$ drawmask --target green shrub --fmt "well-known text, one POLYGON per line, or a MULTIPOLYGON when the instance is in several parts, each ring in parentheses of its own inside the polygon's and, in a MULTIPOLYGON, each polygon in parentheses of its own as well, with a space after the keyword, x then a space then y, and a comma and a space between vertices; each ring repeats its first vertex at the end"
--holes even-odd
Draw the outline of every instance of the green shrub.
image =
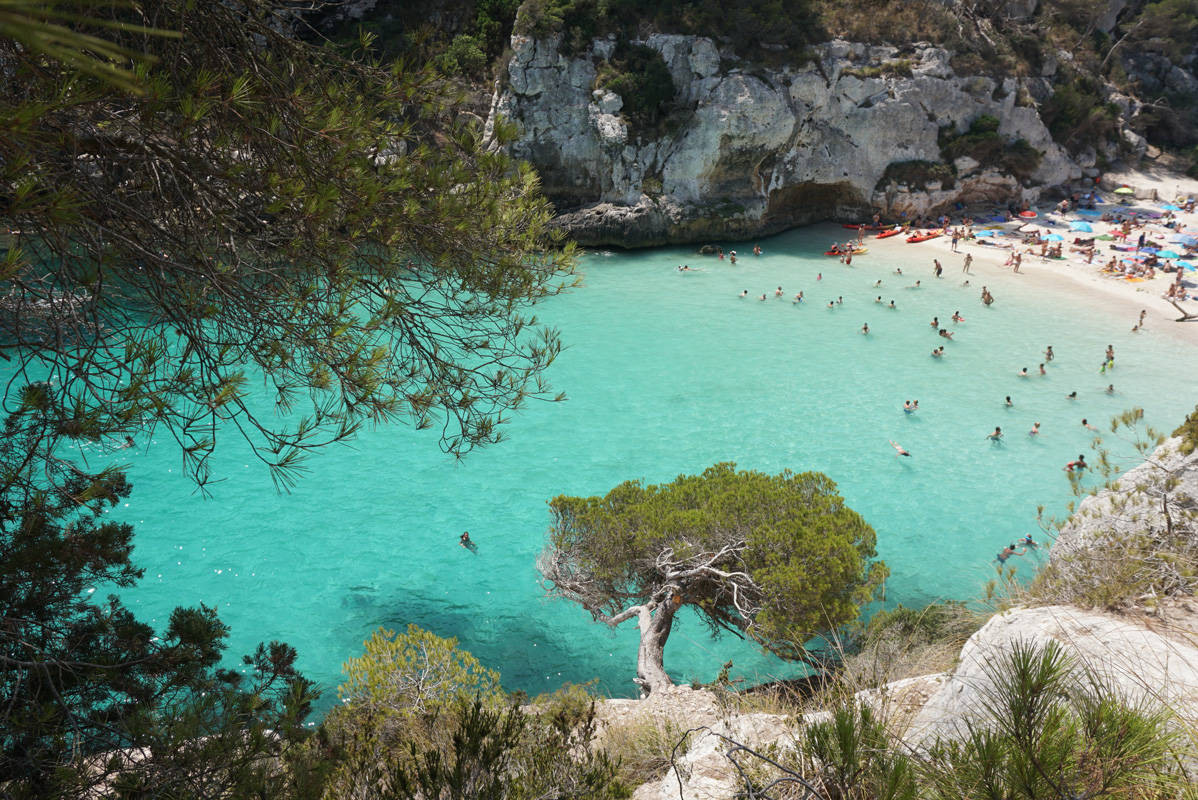
POLYGON ((1118 108, 1103 102, 1100 85, 1092 78, 1073 72, 1065 75, 1055 87, 1053 95, 1040 106, 1040 114, 1055 141, 1073 151, 1082 146, 1090 146, 1111 136, 1115 131, 1119 113, 1118 108))
POLYGON ((393 631, 380 628, 365 644, 365 653, 360 657, 349 659, 343 668, 348 678, 338 691, 343 701, 364 710, 405 715, 433 712, 461 698, 479 697, 491 704, 501 702, 503 697, 498 673, 481 665, 468 651, 457 649, 457 639, 439 637, 410 624, 405 634, 398 635, 393 631))
POLYGON ((1198 446, 1198 406, 1196 406, 1194 411, 1186 417, 1183 423, 1170 434, 1174 437, 1181 437, 1182 441, 1179 450, 1185 455, 1190 455, 1198 446))
POLYGON ((951 127, 942 128, 939 136, 942 158, 950 163, 963 155, 973 159, 983 167, 999 168, 1022 180, 1029 179, 1039 166, 1043 154, 1034 148, 1025 140, 1021 139, 1008 143, 998 132, 1000 121, 992 115, 983 114, 974 119, 964 134, 956 134, 951 127))
POLYGON ((487 65, 488 59, 482 49, 480 40, 473 36, 462 34, 455 37, 447 49, 436 58, 436 64, 439 71, 447 75, 480 76, 487 65))
POLYGON ((654 129, 673 110, 676 89, 668 68, 659 52, 649 47, 620 42, 608 62, 600 68, 596 83, 597 88, 604 88, 621 96, 623 102, 622 113, 634 131, 644 132, 654 129))
POLYGON ((924 190, 929 182, 939 181, 944 189, 952 189, 955 182, 955 171, 951 164, 940 162, 933 162, 921 160, 911 160, 909 161, 893 162, 887 166, 875 189, 881 191, 886 189, 892 181, 916 190, 924 190))

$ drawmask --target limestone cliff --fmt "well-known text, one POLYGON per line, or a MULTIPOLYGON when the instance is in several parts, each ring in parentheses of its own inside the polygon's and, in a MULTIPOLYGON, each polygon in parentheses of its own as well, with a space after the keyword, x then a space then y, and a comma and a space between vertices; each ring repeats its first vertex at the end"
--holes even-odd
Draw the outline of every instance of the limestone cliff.
POLYGON ((631 247, 766 234, 821 219, 860 219, 879 210, 890 217, 946 208, 956 202, 1034 200, 1042 190, 1082 176, 1082 169, 1053 140, 1030 100, 1052 92, 1048 80, 956 75, 945 50, 925 45, 900 49, 836 41, 812 48, 810 60, 778 68, 748 67, 703 37, 653 34, 642 43, 660 53, 674 81, 676 110, 665 130, 645 138, 630 131, 619 95, 596 88, 597 67, 612 55, 615 39, 598 39, 574 58, 560 54, 557 38, 537 40, 515 35, 505 84, 495 93, 491 112, 518 123, 522 132, 511 151, 539 169, 545 190, 561 211, 560 223, 584 244, 615 244, 631 247), (910 161, 940 162, 940 129, 963 131, 983 113, 999 119, 998 134, 1007 141, 1023 140, 1043 155, 1026 180, 958 158, 951 187, 934 181, 918 187, 883 179, 889 164, 910 161))

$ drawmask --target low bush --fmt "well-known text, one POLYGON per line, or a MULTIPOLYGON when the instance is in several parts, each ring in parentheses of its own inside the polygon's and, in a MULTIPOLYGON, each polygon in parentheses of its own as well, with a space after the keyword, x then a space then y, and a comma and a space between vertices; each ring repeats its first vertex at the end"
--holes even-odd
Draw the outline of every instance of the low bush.
POLYGON ((893 182, 917 190, 924 190, 930 182, 940 181, 942 188, 951 189, 955 183, 955 170, 950 163, 917 160, 890 163, 876 185, 876 190, 883 191, 893 182))
POLYGON ((637 133, 653 131, 673 111, 676 90, 671 74, 660 53, 649 47, 621 42, 615 49, 610 59, 598 69, 595 87, 609 90, 619 95, 623 100, 622 114, 628 121, 632 130, 637 133))
POLYGON ((942 158, 949 163, 965 156, 977 161, 982 167, 993 167, 1001 169, 1022 180, 1030 178, 1039 166, 1043 154, 1022 138, 1008 143, 998 132, 1000 122, 995 116, 983 114, 974 119, 966 133, 958 134, 950 127, 942 128, 939 137, 942 158))
POLYGON ((688 747, 687 727, 675 720, 661 714, 652 713, 635 715, 631 718, 610 723, 604 726, 598 744, 600 751, 613 763, 618 764, 617 777, 622 784, 633 787, 661 777, 671 767, 672 759, 685 753, 688 747))

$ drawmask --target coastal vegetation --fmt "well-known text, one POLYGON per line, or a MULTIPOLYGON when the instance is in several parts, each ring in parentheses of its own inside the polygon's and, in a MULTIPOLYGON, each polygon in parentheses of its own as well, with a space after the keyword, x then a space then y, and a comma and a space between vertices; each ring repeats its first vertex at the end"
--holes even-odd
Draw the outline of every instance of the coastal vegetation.
POLYGON ((1164 798, 1184 796, 1189 779, 1178 757, 1191 751, 1184 738, 1171 726, 1165 709, 1128 706, 1054 643, 1042 647, 1018 642, 1007 654, 989 666, 978 706, 953 736, 935 737, 918 748, 907 747, 872 707, 849 699, 832 710, 830 717, 805 727, 794 753, 768 758, 750 751, 743 770, 744 789, 757 797, 785 797, 787 789, 808 789, 817 796, 847 800, 893 800, 1021 797, 1030 800, 1069 797, 1125 797, 1164 798))
POLYGON ((537 563, 550 594, 577 602, 598 621, 613 627, 636 618, 640 632, 636 681, 646 695, 672 685, 663 663, 664 648, 679 609, 688 605, 713 629, 747 637, 780 656, 818 663, 807 642, 856 618, 881 585, 888 571, 876 560, 875 531, 836 494, 836 485, 821 473, 786 473, 770 476, 722 462, 695 476, 681 476, 669 484, 645 486, 638 482, 625 482, 602 497, 556 497, 549 503, 552 519, 547 546, 537 563))
POLYGON ((128 589, 143 575, 132 559, 133 529, 102 517, 132 490, 114 455, 148 429, 177 444, 187 475, 204 488, 218 437, 242 435, 282 489, 299 477, 306 453, 353 436, 363 424, 406 419, 419 428, 437 427, 442 448, 457 455, 497 440, 507 414, 531 398, 554 398, 542 375, 559 350, 556 333, 539 325, 528 308, 572 283, 573 250, 546 226, 551 214, 532 171, 483 146, 481 127, 461 115, 434 71, 380 64, 291 36, 295 18, 272 2, 204 3, 165 0, 146 4, 84 3, 76 16, 37 2, 0 7, 0 222, 7 232, 1 263, 0 353, 6 372, 4 435, 0 445, 0 780, 5 797, 82 797, 117 789, 129 796, 280 796, 282 776, 267 766, 304 740, 315 690, 295 669, 295 651, 279 642, 259 646, 237 670, 224 666, 226 629, 211 607, 177 608, 157 631, 104 591, 128 589))
MULTIPOLYGON (((0 463, 0 789, 4 797, 362 797, 614 800, 667 768, 683 730, 667 721, 598 733, 595 700, 577 687, 533 700, 503 691, 499 675, 449 640, 421 630, 379 631, 348 664, 339 703, 317 728, 307 721, 317 697, 286 643, 262 644, 233 669, 225 661, 228 630, 211 607, 178 608, 158 631, 113 596, 138 582, 133 526, 104 518, 132 489, 121 467, 98 467, 148 429, 177 444, 190 477, 205 487, 218 436, 244 436, 283 489, 300 476, 305 455, 374 423, 406 418, 455 456, 500 440, 500 424, 531 398, 555 399, 544 377, 561 344, 529 309, 572 283, 573 251, 552 230, 536 176, 495 149, 447 90, 446 73, 477 78, 502 51, 508 27, 563 33, 568 48, 603 30, 619 34, 602 86, 620 94, 632 122, 649 129, 667 117, 676 91, 659 53, 633 43, 641 22, 697 33, 718 29, 739 53, 763 43, 800 47, 816 5, 761 2, 590 3, 580 0, 475 3, 458 32, 421 67, 383 63, 369 31, 349 54, 290 35, 294 19, 266 2, 200 3, 167 0, 139 5, 89 3, 79 29, 107 38, 36 47, 60 16, 0 16, 0 220, 12 231, 1 264, 0 354, 10 371, 0 463)), ((670 689, 663 648, 683 605, 709 625, 821 669, 828 663, 811 642, 855 622, 886 576, 871 528, 818 472, 763 474, 721 464, 661 486, 625 482, 602 497, 556 497, 541 569, 549 592, 573 601, 610 626, 636 617, 642 629, 637 680, 649 694, 670 689)), ((1166 797, 1184 792, 1174 741, 1158 711, 1126 707, 1055 650, 1020 647, 994 668, 986 715, 962 741, 939 741, 923 760, 903 752, 866 708, 847 704, 807 730, 792 768, 832 797, 1166 797)), ((1166 479, 1139 494, 1165 517, 1163 528, 1147 526, 1109 564, 1075 560, 1070 584, 1049 571, 1031 591, 1046 599, 1117 605, 1151 595, 1191 596, 1195 585, 1194 518, 1166 479)), ((834 674, 876 686, 874 667, 933 663, 972 631, 978 620, 957 604, 877 614, 834 674)), ((1179 58, 1198 17, 1191 1, 1150 3, 1122 46, 1179 58)), ((962 155, 1027 173, 1039 158, 1026 144, 1002 142, 990 120, 978 119, 965 134, 945 136, 945 159, 962 155)), ((1096 88, 1061 96, 1058 136, 1078 144, 1103 122, 1084 110, 1096 88)), ((1198 410, 1177 431, 1189 453, 1198 441, 1198 410)), ((1164 132, 1181 117, 1161 111, 1155 124, 1164 132)), ((907 165, 934 177, 947 164, 907 165)), ((513 134, 500 123, 494 143, 513 134)))

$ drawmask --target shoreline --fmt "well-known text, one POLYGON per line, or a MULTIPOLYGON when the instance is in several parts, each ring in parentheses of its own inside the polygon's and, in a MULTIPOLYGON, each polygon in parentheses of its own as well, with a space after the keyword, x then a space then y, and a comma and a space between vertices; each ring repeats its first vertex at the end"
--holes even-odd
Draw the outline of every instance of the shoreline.
MULTIPOLYGON (((1070 261, 1041 261, 1039 257, 1026 254, 1020 273, 1014 273, 1010 267, 1002 266, 1011 250, 961 242, 958 253, 951 252, 951 239, 943 237, 916 245, 908 244, 901 235, 880 241, 866 238, 870 253, 855 260, 853 266, 870 266, 875 256, 906 269, 910 266, 920 278, 919 268, 931 269, 933 259, 940 259, 947 276, 962 277, 961 266, 965 253, 973 254, 970 283, 984 283, 1000 294, 1004 291, 1049 293, 1071 301, 1072 306, 1084 305, 1090 314, 1108 314, 1111 320, 1125 326, 1124 332, 1130 331, 1142 309, 1147 311, 1144 330, 1163 335, 1191 346, 1198 347, 1198 322, 1175 322, 1179 312, 1161 296, 1173 279, 1171 275, 1160 273, 1153 279, 1134 284, 1102 276, 1097 257, 1093 266, 1070 261)), ((1198 312, 1195 301, 1186 301, 1191 310, 1198 312)), ((1198 273, 1189 273, 1196 276, 1189 281, 1198 281, 1198 273)))

